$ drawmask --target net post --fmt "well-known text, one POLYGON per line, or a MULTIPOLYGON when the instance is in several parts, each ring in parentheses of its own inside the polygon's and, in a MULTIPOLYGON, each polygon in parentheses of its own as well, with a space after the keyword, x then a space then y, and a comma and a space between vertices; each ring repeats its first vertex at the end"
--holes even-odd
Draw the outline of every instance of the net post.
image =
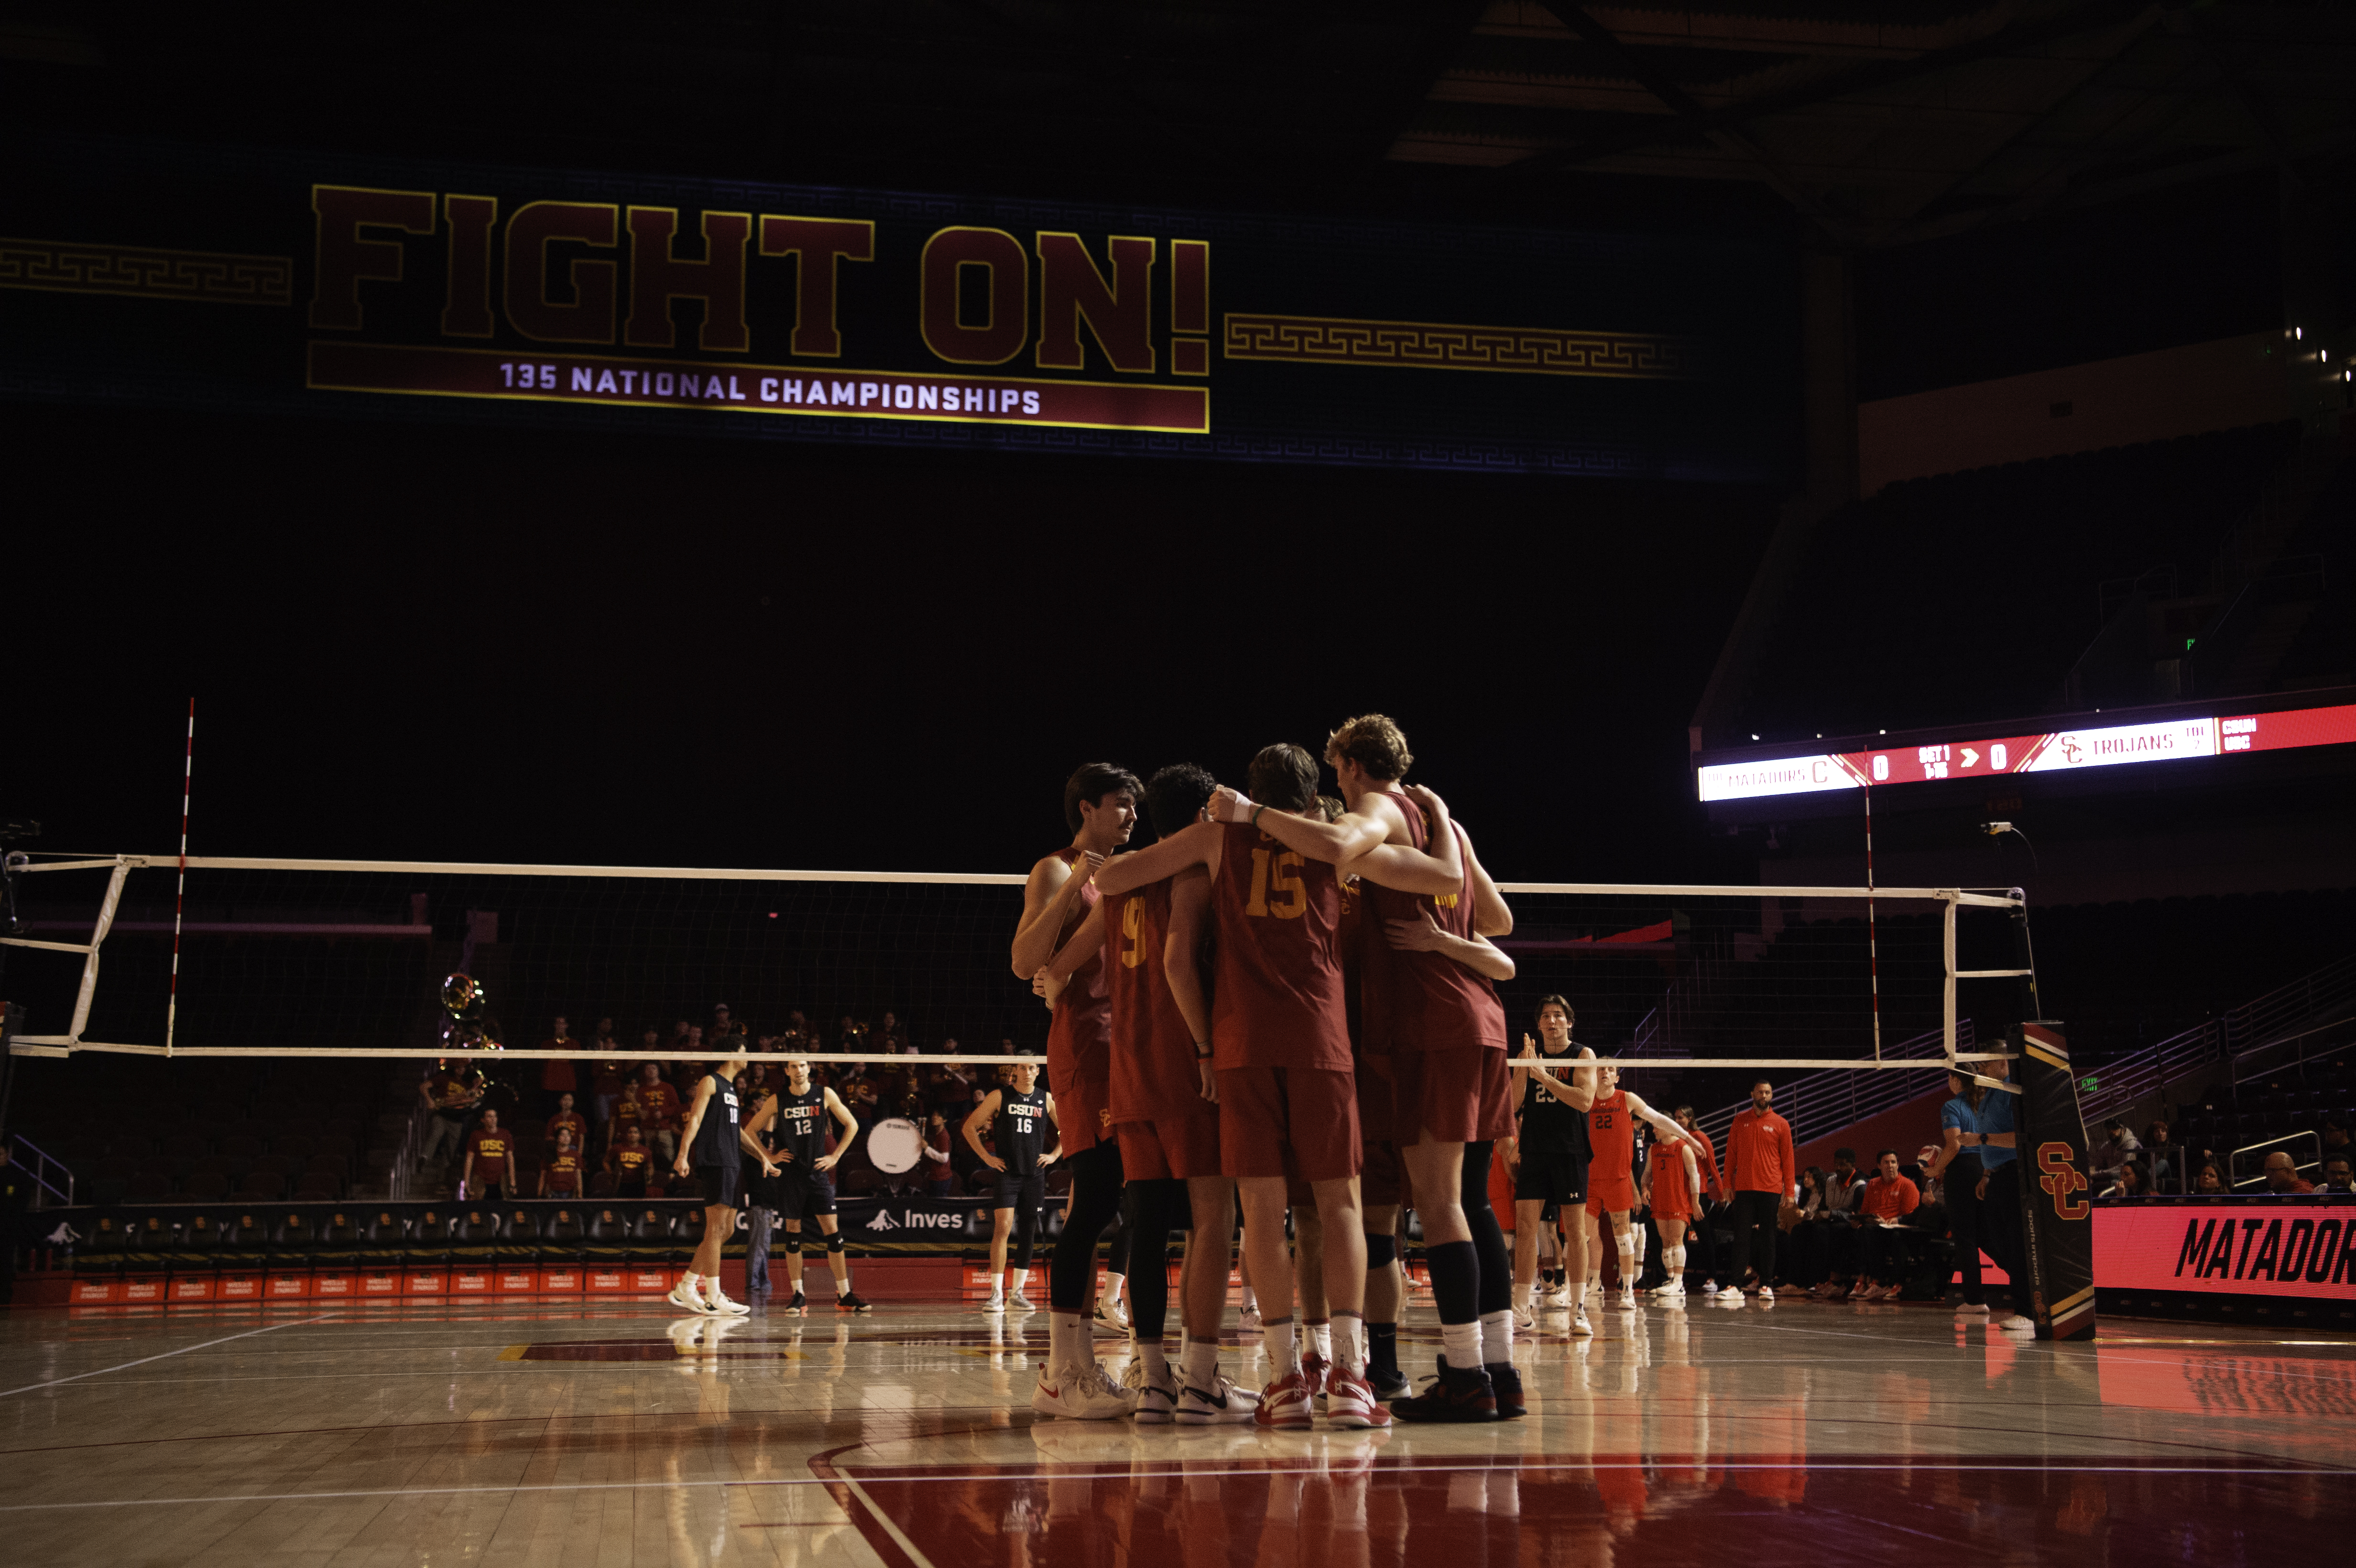
POLYGON ((1944 1053, 1949 1067, 1954 1066, 1957 1049, 1958 1009, 1957 979, 1957 931, 1959 902, 1952 892, 1943 900, 1943 1015, 1944 1053))
POLYGON ((177 1019, 177 986, 179 966, 184 909, 193 764, 193 737, 195 704, 193 697, 189 699, 184 768, 183 808, 176 896, 166 1026, 164 1051, 166 1057, 171 1057, 177 1019))
POLYGON ((2019 1054, 2013 1060, 2021 1093, 2017 1105, 2016 1136, 2023 1245, 2029 1278, 2030 1312, 2039 1339, 2091 1339, 2096 1329, 2096 1295, 2094 1277, 2091 1161, 2073 1076, 2061 1024, 2034 1019, 2021 1026, 2019 1054))
MULTIPOLYGON (((1863 787, 1868 925, 1873 1055, 1877 1062, 1881 1060, 1881 1029, 1876 914, 1873 843, 1871 821, 1871 789, 1869 781, 1863 787)), ((1952 955, 1949 963, 1950 976, 1953 970, 1952 955)))

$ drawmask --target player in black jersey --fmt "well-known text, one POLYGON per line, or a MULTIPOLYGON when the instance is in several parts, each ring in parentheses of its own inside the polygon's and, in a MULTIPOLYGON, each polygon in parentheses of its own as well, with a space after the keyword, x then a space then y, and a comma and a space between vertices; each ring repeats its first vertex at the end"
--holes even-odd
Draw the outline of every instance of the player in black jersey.
POLYGON ((1008 1305, 1008 1245, 1011 1234, 1017 1244, 1012 1284, 1012 1305, 1024 1311, 1033 1305, 1023 1292, 1032 1262, 1037 1221, 1044 1198, 1044 1169, 1057 1155, 1045 1147, 1046 1132, 1055 1116, 1054 1099, 1038 1084, 1039 1066, 1027 1061, 1012 1066, 1006 1082, 985 1096, 963 1125, 963 1136, 975 1153, 998 1174, 991 1253, 991 1294, 985 1312, 1002 1313, 1008 1305), (996 1152, 981 1144, 981 1133, 988 1129, 996 1152))
POLYGON ((857 1136, 858 1121, 832 1089, 815 1085, 807 1059, 788 1059, 785 1086, 761 1104, 747 1129, 757 1137, 766 1133, 778 1168, 775 1194, 787 1236, 786 1257, 791 1296, 786 1312, 798 1317, 808 1310, 803 1284, 805 1256, 818 1256, 819 1248, 805 1249, 801 1241, 803 1218, 814 1219, 825 1238, 823 1249, 832 1273, 841 1312, 865 1313, 873 1308, 852 1291, 844 1240, 840 1234, 831 1170, 857 1136), (829 1151, 824 1123, 830 1115, 838 1123, 839 1133, 829 1151))
MULTIPOLYGON (((1595 1059, 1592 1050, 1572 1046, 1573 1010, 1561 996, 1542 997, 1537 1008, 1538 1041, 1524 1035, 1524 1049, 1515 1066, 1515 1088, 1520 1101, 1518 1135, 1506 1157, 1515 1169, 1515 1310, 1517 1326, 1535 1328, 1534 1294, 1539 1232, 1548 1205, 1570 1219, 1561 1254, 1568 1281, 1585 1281, 1587 1232, 1584 1214, 1590 1149, 1587 1113, 1594 1099, 1598 1073, 1593 1068, 1573 1068, 1564 1079, 1562 1064, 1595 1059)), ((1581 1295, 1574 1298, 1566 1292, 1564 1306, 1574 1302, 1573 1333, 1592 1334, 1581 1295)))
POLYGON ((766 1172, 775 1170, 767 1155, 743 1125, 735 1080, 747 1062, 737 1054, 717 1063, 697 1086, 674 1164, 675 1173, 685 1178, 692 1168, 706 1200, 704 1233, 687 1271, 668 1299, 683 1309, 711 1315, 743 1315, 751 1309, 724 1296, 719 1275, 722 1248, 733 1230, 738 1201, 743 1155, 751 1152, 766 1172))

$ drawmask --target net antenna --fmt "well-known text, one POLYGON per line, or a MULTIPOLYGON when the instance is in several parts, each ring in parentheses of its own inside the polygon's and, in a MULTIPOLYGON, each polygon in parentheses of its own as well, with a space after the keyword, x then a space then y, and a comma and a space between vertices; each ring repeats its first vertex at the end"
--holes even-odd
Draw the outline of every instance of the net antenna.
MULTIPOLYGON (((1863 790, 1864 803, 1865 853, 1867 890, 1866 905, 1869 972, 1870 977, 1873 1056, 1876 1062, 1882 1060, 1879 972, 1876 909, 1870 786, 1869 782, 1863 790)), ((1949 1054, 1953 1054, 1954 1043, 1952 1037, 1948 1043, 1949 1054)))
POLYGON ((175 901, 172 955, 164 1047, 166 1055, 171 1055, 177 1020, 177 990, 185 908, 189 818, 192 786, 195 699, 191 696, 188 708, 185 761, 182 824, 175 901))

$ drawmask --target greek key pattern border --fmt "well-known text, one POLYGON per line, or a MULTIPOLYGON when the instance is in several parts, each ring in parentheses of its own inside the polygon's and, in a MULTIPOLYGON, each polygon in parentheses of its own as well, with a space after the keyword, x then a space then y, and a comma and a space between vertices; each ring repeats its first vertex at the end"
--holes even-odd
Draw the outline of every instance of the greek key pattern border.
POLYGON ((32 239, 0 238, 0 287, 36 291, 284 306, 291 304, 294 264, 290 257, 232 254, 32 239))
POLYGON ((1224 354, 1233 359, 1645 379, 1685 379, 1696 374, 1694 346, 1687 340, 1659 336, 1376 320, 1228 313, 1225 317, 1224 354))

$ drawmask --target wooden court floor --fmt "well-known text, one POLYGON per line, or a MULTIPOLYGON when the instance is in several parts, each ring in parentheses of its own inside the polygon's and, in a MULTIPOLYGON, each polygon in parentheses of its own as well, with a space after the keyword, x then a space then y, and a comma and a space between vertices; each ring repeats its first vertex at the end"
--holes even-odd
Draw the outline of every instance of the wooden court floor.
MULTIPOLYGON (((0 1538, 12 1563, 526 1568, 735 1563, 1247 1568, 1575 1568, 1716 1563, 1841 1565, 1972 1560, 2000 1563, 2264 1565, 2344 1560, 2356 1521, 2356 1339, 2112 1320, 2091 1346, 2023 1343, 1929 1307, 1785 1303, 1603 1314, 1596 1340, 1574 1341, 1558 1313, 1517 1348, 1533 1408, 1526 1421, 1479 1426, 1261 1435, 1250 1430, 1034 1421, 1026 1405, 1045 1317, 993 1320, 949 1304, 884 1305, 870 1317, 758 1316, 720 1332, 648 1302, 570 1306, 446 1302, 416 1307, 21 1308, 0 1312, 0 1538)), ((1401 1335, 1409 1375, 1430 1371, 1438 1337, 1423 1304, 1401 1335)), ((1230 1348, 1225 1365, 1248 1384, 1265 1372, 1255 1352, 1230 1348)))

